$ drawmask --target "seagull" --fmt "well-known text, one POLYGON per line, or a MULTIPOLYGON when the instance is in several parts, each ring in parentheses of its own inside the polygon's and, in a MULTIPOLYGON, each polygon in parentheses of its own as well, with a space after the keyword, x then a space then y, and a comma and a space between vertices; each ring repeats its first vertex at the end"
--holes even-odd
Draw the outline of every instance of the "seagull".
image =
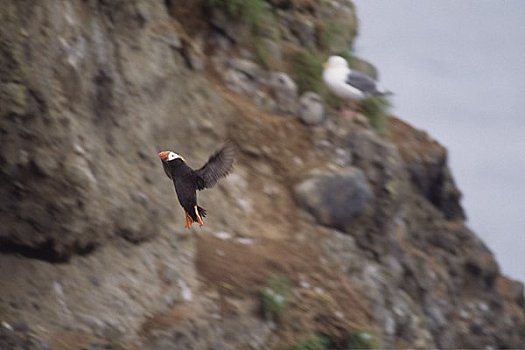
POLYGON ((162 163, 166 175, 173 181, 178 200, 184 210, 186 218, 185 228, 189 229, 195 221, 201 226, 203 225, 203 219, 206 215, 206 210, 197 204, 197 195, 195 191, 213 187, 222 178, 226 176, 232 171, 236 153, 236 148, 232 142, 228 140, 220 149, 216 151, 200 169, 194 170, 187 165, 185 159, 178 154, 172 151, 160 151, 158 155, 162 163))
POLYGON ((337 56, 330 56, 325 64, 325 68, 323 72, 323 79, 329 90, 339 97, 346 100, 361 100, 371 96, 382 96, 390 94, 392 93, 382 88, 374 79, 363 73, 349 69, 347 61, 343 57, 337 56))

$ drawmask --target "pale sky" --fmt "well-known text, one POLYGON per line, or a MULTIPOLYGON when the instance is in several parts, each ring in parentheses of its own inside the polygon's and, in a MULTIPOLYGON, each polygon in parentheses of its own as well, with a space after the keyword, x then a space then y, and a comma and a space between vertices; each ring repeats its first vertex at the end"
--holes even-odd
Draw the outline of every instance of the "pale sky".
POLYGON ((360 21, 360 34, 355 46, 356 53, 372 62, 379 69, 382 85, 395 92, 393 112, 417 127, 427 131, 448 149, 452 172, 464 196, 462 203, 467 212, 468 224, 485 242, 495 254, 503 272, 521 281, 525 280, 525 110, 525 0, 397 0, 393 1, 373 0, 355 0, 360 21))

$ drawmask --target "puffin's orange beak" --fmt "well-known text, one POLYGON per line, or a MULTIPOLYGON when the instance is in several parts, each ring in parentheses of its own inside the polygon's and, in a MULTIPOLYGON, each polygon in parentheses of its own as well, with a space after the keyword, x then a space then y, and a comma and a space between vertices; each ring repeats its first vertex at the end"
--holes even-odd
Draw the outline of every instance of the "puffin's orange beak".
POLYGON ((169 152, 170 151, 162 151, 158 153, 159 158, 164 162, 167 161, 168 156, 169 152))

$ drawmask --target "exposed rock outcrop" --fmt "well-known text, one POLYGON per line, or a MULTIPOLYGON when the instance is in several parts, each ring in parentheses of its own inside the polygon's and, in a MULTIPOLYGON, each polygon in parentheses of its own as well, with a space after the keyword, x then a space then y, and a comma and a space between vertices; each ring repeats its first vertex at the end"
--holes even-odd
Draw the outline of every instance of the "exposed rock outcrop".
POLYGON ((448 219, 465 219, 465 215, 460 203, 461 193, 455 184, 447 164, 447 153, 446 149, 422 131, 415 130, 399 119, 392 120, 391 139, 397 146, 409 172, 413 183, 420 192, 432 203, 443 212, 448 219))
POLYGON ((355 168, 348 168, 335 174, 326 174, 314 175, 304 180, 295 187, 295 193, 299 203, 315 216, 320 223, 342 230, 350 224, 354 218, 362 212, 373 196, 371 189, 362 171, 355 168))

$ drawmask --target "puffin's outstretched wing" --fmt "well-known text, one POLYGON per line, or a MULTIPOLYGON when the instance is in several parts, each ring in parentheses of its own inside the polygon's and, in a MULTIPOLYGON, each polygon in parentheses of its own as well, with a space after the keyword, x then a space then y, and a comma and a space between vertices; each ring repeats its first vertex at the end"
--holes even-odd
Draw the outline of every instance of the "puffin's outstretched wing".
POLYGON ((217 183, 219 179, 229 174, 233 168, 236 152, 236 146, 230 141, 226 141, 223 146, 210 157, 204 166, 194 172, 198 175, 200 181, 197 181, 197 189, 200 190, 213 187, 217 183))

